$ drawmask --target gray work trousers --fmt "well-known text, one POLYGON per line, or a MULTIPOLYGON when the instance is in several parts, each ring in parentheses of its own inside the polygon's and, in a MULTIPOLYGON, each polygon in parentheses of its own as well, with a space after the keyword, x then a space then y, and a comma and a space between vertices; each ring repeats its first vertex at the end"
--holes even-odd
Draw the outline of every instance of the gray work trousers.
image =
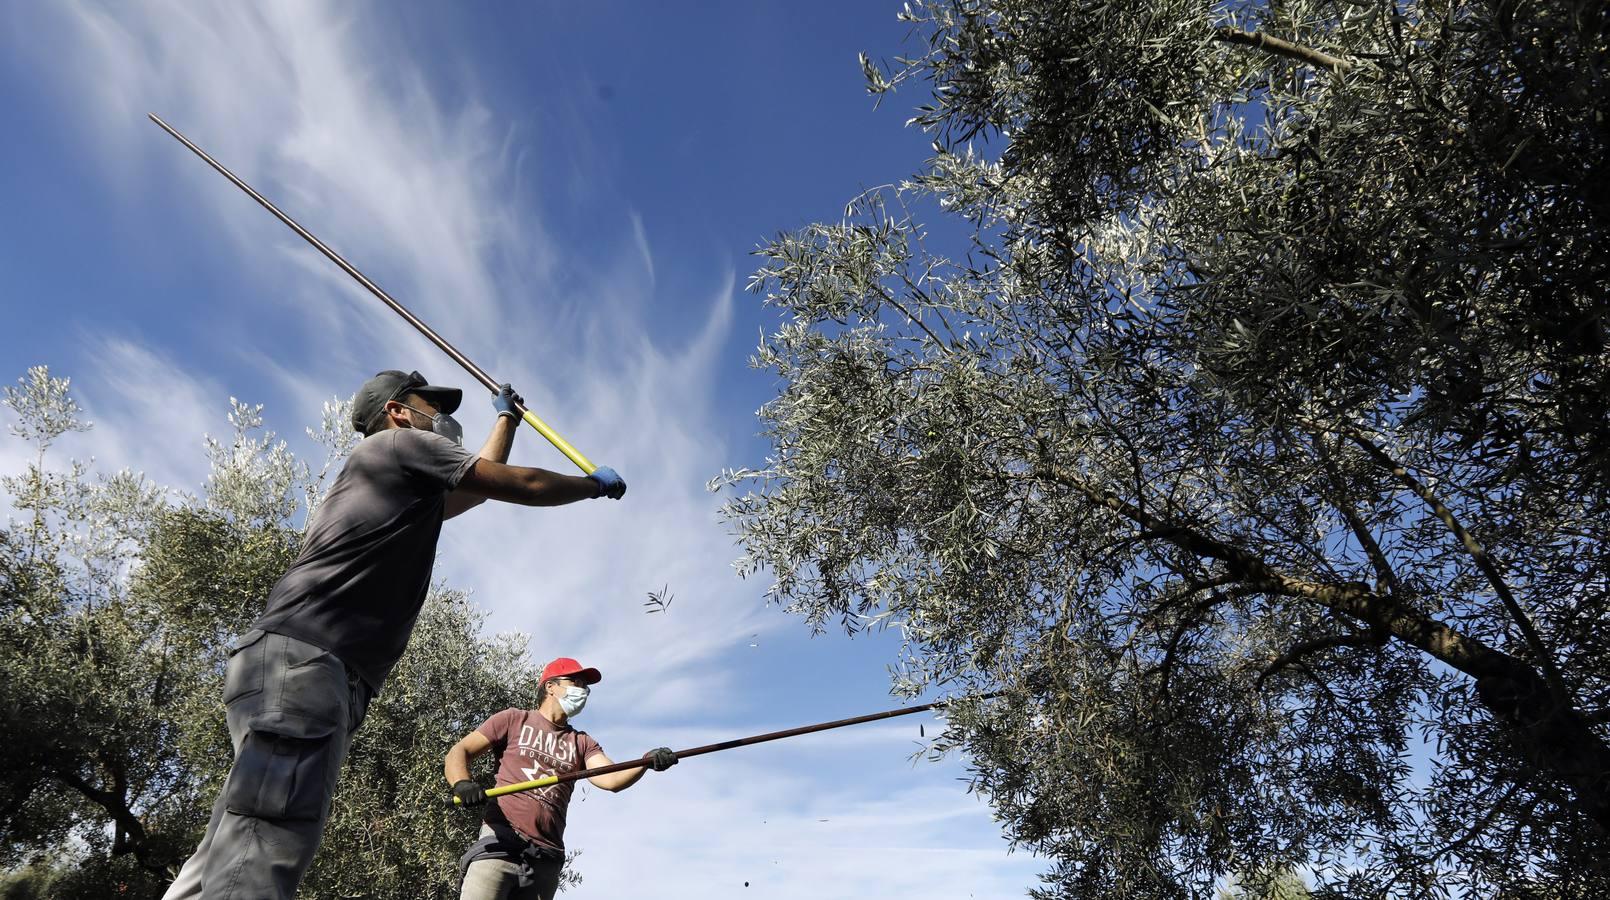
POLYGON ((318 848, 340 770, 370 700, 370 691, 334 654, 298 639, 252 629, 235 642, 226 670, 224 699, 235 760, 214 806, 205 836, 164 896, 164 900, 262 900, 293 897, 318 848))
MULTIPOLYGON (((495 859, 481 859, 470 863, 466 870, 461 887, 460 900, 554 900, 564 863, 561 857, 543 863, 533 874, 536 879, 523 889, 519 884, 521 865, 515 862, 495 859)), ((483 825, 480 834, 482 838, 489 837, 493 832, 489 826, 483 825)))

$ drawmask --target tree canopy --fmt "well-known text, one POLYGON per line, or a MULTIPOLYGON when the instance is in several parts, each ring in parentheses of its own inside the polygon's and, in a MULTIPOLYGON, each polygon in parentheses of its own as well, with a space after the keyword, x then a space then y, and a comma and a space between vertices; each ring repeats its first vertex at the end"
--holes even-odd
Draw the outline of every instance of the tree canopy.
POLYGON ((900 627, 900 689, 1010 690, 1004 699, 962 707, 947 734, 1015 839, 1053 858, 1041 897, 1201 897, 1233 871, 1312 870, 1320 892, 1412 897, 1463 891, 1610 895, 1610 666, 1605 615, 1610 601, 1610 372, 1605 315, 1610 286, 1610 8, 1603 4, 1296 0, 1260 4, 928 0, 907 4, 912 52, 884 63, 862 60, 873 94, 926 89, 910 123, 933 136, 933 155, 909 179, 856 196, 842 217, 771 239, 751 285, 784 317, 754 358, 781 386, 758 415, 773 449, 763 465, 723 476, 746 570, 773 573, 772 598, 819 628, 900 627))

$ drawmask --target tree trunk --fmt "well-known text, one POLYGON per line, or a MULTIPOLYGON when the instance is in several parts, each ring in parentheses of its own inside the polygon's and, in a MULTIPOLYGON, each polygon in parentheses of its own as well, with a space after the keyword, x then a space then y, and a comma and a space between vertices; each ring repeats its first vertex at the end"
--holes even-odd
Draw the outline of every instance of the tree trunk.
POLYGON ((113 818, 115 830, 112 852, 113 856, 131 852, 141 867, 155 874, 166 876, 170 875, 166 861, 156 861, 151 858, 151 851, 142 820, 129 808, 123 793, 102 790, 70 772, 57 772, 55 776, 65 784, 105 810, 113 818))

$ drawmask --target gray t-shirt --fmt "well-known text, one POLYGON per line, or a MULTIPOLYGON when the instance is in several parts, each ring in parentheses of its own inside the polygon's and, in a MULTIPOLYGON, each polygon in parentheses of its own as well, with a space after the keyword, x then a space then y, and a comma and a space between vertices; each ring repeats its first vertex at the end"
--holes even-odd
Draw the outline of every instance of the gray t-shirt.
POLYGON ((428 589, 447 493, 453 490, 478 457, 441 435, 417 429, 391 429, 367 437, 358 444, 308 525, 301 554, 270 592, 265 613, 254 627, 303 640, 332 652, 358 673, 371 688, 378 690, 405 648, 428 589))

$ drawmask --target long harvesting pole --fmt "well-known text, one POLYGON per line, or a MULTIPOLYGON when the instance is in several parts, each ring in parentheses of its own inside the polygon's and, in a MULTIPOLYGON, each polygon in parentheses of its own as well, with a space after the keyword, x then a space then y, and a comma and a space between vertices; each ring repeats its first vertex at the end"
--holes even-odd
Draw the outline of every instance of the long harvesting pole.
MULTIPOLYGON (((147 117, 243 191, 362 285, 455 361, 491 392, 498 393, 501 384, 336 252, 198 146, 152 112, 147 117)), ((536 430, 586 474, 592 474, 598 467, 523 404, 516 404, 525 422, 536 430)))
MULTIPOLYGON (((680 759, 823 731, 923 712, 951 702, 942 700, 920 705, 794 728, 676 751, 676 756, 680 759)), ((645 760, 632 760, 579 771, 496 787, 484 792, 488 798, 526 791, 625 770, 646 767, 645 760)), ((994 692, 973 699, 986 700, 1001 696, 1001 692, 994 692)), ((455 805, 462 805, 458 797, 451 799, 455 805)))

